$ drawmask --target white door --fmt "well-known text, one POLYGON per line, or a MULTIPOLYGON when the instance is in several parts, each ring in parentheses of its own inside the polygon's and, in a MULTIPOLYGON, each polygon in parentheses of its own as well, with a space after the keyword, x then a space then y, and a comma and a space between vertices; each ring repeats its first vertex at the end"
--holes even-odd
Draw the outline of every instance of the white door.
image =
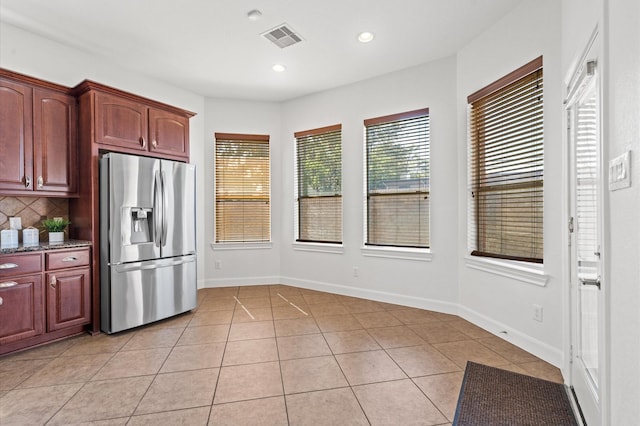
POLYGON ((569 152, 570 233, 571 251, 570 255, 571 311, 571 373, 570 382, 588 426, 602 424, 603 366, 603 331, 604 311, 603 294, 606 283, 602 281, 602 262, 605 255, 602 244, 602 174, 600 77, 598 60, 597 37, 594 37, 568 88, 567 109, 569 152))

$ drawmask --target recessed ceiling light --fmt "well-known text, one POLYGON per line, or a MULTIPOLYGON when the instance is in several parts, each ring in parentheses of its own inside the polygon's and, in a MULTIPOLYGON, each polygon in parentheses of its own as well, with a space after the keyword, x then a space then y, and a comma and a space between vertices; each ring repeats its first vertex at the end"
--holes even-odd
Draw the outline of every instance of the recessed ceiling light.
POLYGON ((259 10, 255 9, 250 11, 247 14, 248 19, 252 21, 256 21, 260 19, 262 15, 262 14, 259 10))
POLYGON ((272 67, 273 71, 278 72, 280 73, 285 71, 286 69, 286 67, 284 65, 280 64, 274 64, 272 67))
POLYGON ((358 40, 363 43, 367 43, 373 40, 374 38, 374 34, 370 32, 364 31, 366 32, 363 32, 358 35, 358 40))

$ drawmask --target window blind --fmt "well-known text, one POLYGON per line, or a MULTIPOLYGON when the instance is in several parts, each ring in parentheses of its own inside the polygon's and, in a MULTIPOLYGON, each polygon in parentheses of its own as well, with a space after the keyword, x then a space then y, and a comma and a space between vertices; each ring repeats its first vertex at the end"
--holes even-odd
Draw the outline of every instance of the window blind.
POLYGON ((596 89, 591 89, 587 96, 580 102, 575 109, 574 127, 576 132, 575 141, 575 163, 576 169, 575 173, 576 231, 576 241, 578 261, 582 268, 590 267, 595 268, 597 257, 596 253, 600 252, 598 245, 597 223, 598 193, 598 110, 596 89))
POLYGON ((540 57, 487 87, 469 96, 469 125, 471 218, 473 223, 470 232, 474 238, 471 255, 475 255, 543 263, 543 83, 542 58, 540 57))
POLYGON ((342 243, 342 196, 341 192, 342 172, 341 124, 327 127, 295 133, 296 141, 298 230, 297 241, 306 242, 342 243))
POLYGON ((215 242, 253 242, 270 241, 270 159, 268 135, 249 135, 216 133, 215 160, 215 242))
POLYGON ((365 120, 366 140, 367 235, 365 244, 370 245, 428 248, 430 243, 429 219, 429 186, 430 140, 429 109, 423 109, 399 114, 365 120))

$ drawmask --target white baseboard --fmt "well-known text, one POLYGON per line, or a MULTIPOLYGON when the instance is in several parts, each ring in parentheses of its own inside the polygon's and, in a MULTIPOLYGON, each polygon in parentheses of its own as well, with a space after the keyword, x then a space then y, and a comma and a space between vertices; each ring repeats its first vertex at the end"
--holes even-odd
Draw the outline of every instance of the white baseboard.
POLYGON ((247 277, 199 280, 199 288, 213 288, 217 287, 280 284, 290 285, 302 288, 367 299, 457 315, 521 348, 547 362, 562 369, 563 365, 563 355, 562 351, 475 311, 455 303, 377 290, 366 289, 343 285, 310 280, 304 280, 291 277, 284 277, 272 276, 268 277, 247 277))
POLYGON ((315 290, 328 292, 342 295, 369 299, 377 301, 430 310, 457 315, 458 313, 458 305, 454 303, 439 301, 439 300, 423 298, 376 290, 366 289, 336 284, 309 280, 304 280, 288 277, 281 277, 282 284, 290 285, 315 290))
POLYGON ((199 281, 199 288, 212 288, 234 286, 266 285, 278 284, 282 282, 280 276, 268 276, 266 277, 248 277, 209 279, 199 281), (202 283, 202 287, 200 287, 200 283, 202 283))
POLYGON ((472 323, 513 344, 547 362, 561 369, 563 368, 563 355, 562 351, 510 327, 493 319, 459 304, 459 315, 463 318, 472 323))

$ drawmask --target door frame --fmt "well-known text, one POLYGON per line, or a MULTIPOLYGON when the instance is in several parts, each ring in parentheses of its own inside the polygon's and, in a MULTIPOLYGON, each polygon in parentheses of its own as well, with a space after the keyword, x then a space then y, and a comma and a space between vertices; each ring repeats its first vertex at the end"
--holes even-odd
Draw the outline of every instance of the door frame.
POLYGON ((574 209, 572 197, 574 193, 573 142, 571 138, 568 103, 571 97, 570 91, 576 84, 588 61, 595 57, 597 61, 597 77, 599 104, 599 137, 600 167, 598 180, 600 200, 598 209, 600 233, 601 271, 602 288, 599 296, 601 300, 598 318, 598 355, 599 381, 598 385, 599 401, 599 418, 586 419, 590 426, 594 424, 606 424, 609 417, 609 373, 610 369, 609 362, 609 319, 608 262, 608 242, 606 236, 608 232, 607 220, 608 192, 606 159, 608 159, 605 138, 607 132, 606 121, 606 99, 604 95, 605 79, 605 61, 603 35, 597 26, 592 33, 581 55, 574 61, 564 82, 565 91, 564 95, 563 122, 565 126, 564 139, 565 171, 564 175, 565 195, 565 234, 566 248, 563 258, 567 286, 565 291, 567 327, 564 365, 566 381, 571 389, 571 397, 580 409, 580 416, 585 415, 573 387, 576 380, 572 366, 577 338, 576 309, 574 305, 573 270, 573 247, 574 235, 569 230, 569 225, 574 209))

